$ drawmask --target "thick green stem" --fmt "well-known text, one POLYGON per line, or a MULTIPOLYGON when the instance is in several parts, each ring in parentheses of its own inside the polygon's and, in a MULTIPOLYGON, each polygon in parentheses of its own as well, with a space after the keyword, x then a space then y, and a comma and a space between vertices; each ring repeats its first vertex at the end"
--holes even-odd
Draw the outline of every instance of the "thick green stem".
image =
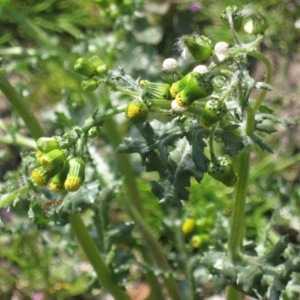
MULTIPOLYGON (((235 195, 233 211, 228 246, 228 251, 230 259, 234 262, 241 259, 241 249, 243 242, 244 234, 245 212, 246 198, 248 182, 249 178, 250 162, 251 147, 246 147, 239 155, 237 160, 239 180, 235 189, 235 195)), ((254 119, 255 115, 254 111, 251 106, 246 109, 247 114, 247 118, 246 131, 247 135, 251 134, 254 129, 254 119)), ((227 300, 237 300, 241 299, 242 295, 240 292, 236 291, 233 287, 229 286, 227 293, 227 300)))
MULTIPOLYGON (((256 51, 253 51, 249 53, 249 55, 254 57, 264 63, 266 70, 266 72, 265 83, 270 84, 272 76, 273 71, 272 66, 268 58, 261 53, 256 51)), ((264 99, 267 92, 267 91, 265 88, 263 91, 262 89, 256 100, 254 107, 254 112, 258 111, 258 110, 264 99)))
MULTIPOLYGON (((137 185, 135 174, 127 155, 122 154, 116 154, 117 161, 124 177, 124 184, 126 189, 127 197, 123 199, 129 214, 136 224, 138 229, 140 230, 144 239, 145 243, 151 254, 152 258, 156 265, 158 267, 166 272, 172 273, 171 272, 168 262, 160 245, 147 224, 144 219, 142 211, 142 201, 137 185)), ((120 144, 121 140, 120 134, 113 120, 109 119, 106 124, 108 129, 106 132, 111 143, 116 148, 120 144)), ((182 300, 178 287, 174 278, 172 277, 168 277, 164 279, 166 288, 172 300, 182 300)))
POLYGON ((130 299, 126 292, 120 289, 116 284, 116 280, 113 273, 109 269, 106 265, 102 257, 99 252, 97 247, 92 239, 89 234, 79 214, 74 213, 69 216, 69 220, 72 228, 83 250, 93 267, 101 284, 105 289, 115 297, 115 299, 122 300, 128 300, 130 299))
POLYGON ((251 152, 249 148, 245 148, 240 154, 238 158, 238 173, 239 179, 236 187, 235 188, 235 195, 233 211, 231 227, 229 240, 228 247, 229 255, 232 261, 236 261, 240 259, 241 255, 240 251, 244 235, 244 212, 246 200, 246 196, 248 180, 250 163, 250 154, 251 152))

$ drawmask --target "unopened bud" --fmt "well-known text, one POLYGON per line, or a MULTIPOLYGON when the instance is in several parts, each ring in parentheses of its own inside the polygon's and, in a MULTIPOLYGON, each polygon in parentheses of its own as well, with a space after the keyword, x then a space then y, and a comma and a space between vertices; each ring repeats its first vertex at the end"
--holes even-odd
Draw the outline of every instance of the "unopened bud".
POLYGON ((84 58, 78 58, 74 65, 74 70, 78 73, 86 77, 92 77, 95 73, 95 69, 93 65, 88 59, 84 58))
POLYGON ((69 165, 69 169, 64 185, 65 190, 72 192, 77 191, 81 186, 84 181, 85 175, 85 164, 83 160, 81 158, 77 157, 73 157, 68 161, 69 165))

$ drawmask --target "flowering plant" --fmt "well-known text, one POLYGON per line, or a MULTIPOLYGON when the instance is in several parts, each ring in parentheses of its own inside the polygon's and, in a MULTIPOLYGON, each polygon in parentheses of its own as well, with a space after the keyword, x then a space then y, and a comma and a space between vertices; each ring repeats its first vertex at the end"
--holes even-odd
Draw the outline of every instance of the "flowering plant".
MULTIPOLYGON (((82 77, 81 86, 84 92, 97 92, 101 88, 110 90, 111 100, 105 108, 97 109, 87 118, 82 126, 77 125, 60 135, 45 137, 39 124, 22 103, 17 94, 3 76, 0 82, 0 88, 21 116, 36 141, 35 150, 24 161, 24 168, 29 175, 24 187, 2 199, 2 203, 10 204, 16 195, 27 193, 31 198, 31 213, 35 223, 52 221, 63 224, 69 223, 96 273, 101 285, 117 299, 130 299, 124 288, 131 277, 130 267, 136 264, 142 274, 146 275, 153 299, 164 299, 167 295, 173 299, 197 299, 200 288, 210 279, 218 290, 223 290, 227 285, 227 299, 240 299, 242 294, 273 299, 278 299, 291 278, 291 274, 300 269, 300 261, 296 256, 286 257, 283 261, 277 259, 287 247, 287 239, 282 239, 264 256, 246 255, 243 247, 245 224, 245 210, 251 154, 258 150, 273 152, 263 135, 274 132, 276 124, 281 122, 263 103, 267 92, 271 90, 272 67, 267 57, 260 52, 259 47, 267 27, 266 19, 258 10, 248 8, 241 10, 233 5, 224 10, 222 18, 232 33, 233 44, 221 40, 215 43, 208 37, 197 33, 182 36, 178 42, 182 59, 168 58, 162 62, 162 80, 155 81, 145 78, 133 78, 123 69, 110 69, 100 56, 79 57, 74 64, 74 70, 82 77), (200 187, 208 175, 217 187, 228 189, 233 195, 228 239, 219 242, 213 238, 214 218, 186 217, 184 213, 185 205, 190 199, 193 188, 200 187), (144 168, 143 176, 147 176, 151 192, 158 201, 158 211, 163 220, 160 244, 145 219, 144 208, 136 174, 140 168, 134 168, 129 158, 124 154, 138 154, 144 168), (111 203, 114 199, 122 200, 130 219, 113 228, 106 222, 111 203), (110 144, 117 153, 117 164, 107 163, 95 149, 104 134, 110 144), (249 56, 263 63, 266 74, 264 81, 259 81, 252 77, 248 69, 249 56), (90 210, 94 212, 93 219, 98 232, 97 238, 92 239, 80 215, 90 210), (115 120, 116 116, 124 116, 133 126, 131 137, 122 138, 115 120), (136 227, 142 235, 142 239, 134 237, 136 227), (157 279, 157 275, 162 279, 164 290, 160 289, 161 283, 157 279), (243 29, 248 34, 247 38, 238 32, 243 29), (181 280, 183 289, 177 284, 181 280)), ((209 205, 202 209, 209 214, 209 205)))

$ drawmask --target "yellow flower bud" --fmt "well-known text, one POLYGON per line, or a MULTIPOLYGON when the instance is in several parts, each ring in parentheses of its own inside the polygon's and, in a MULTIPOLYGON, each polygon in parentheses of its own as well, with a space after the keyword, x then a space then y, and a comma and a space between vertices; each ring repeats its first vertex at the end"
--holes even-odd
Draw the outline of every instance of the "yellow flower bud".
POLYGON ((44 153, 50 152, 50 151, 55 149, 59 149, 59 145, 57 139, 54 137, 40 137, 36 142, 37 149, 44 153))
POLYGON ((31 173, 30 177, 33 183, 34 182, 36 185, 41 186, 46 186, 51 177, 54 175, 53 172, 50 172, 46 170, 42 167, 38 167, 38 168, 33 169, 31 173))
POLYGON ((139 100, 132 100, 128 105, 126 111, 126 117, 131 121, 134 123, 141 123, 145 121, 146 121, 148 114, 148 108, 146 104, 143 101, 139 100))
POLYGON ((181 227, 182 231, 184 234, 188 234, 192 232, 194 229, 196 225, 196 223, 195 219, 191 218, 186 218, 188 219, 185 219, 181 227))
POLYGON ((68 162, 66 161, 61 171, 54 175, 51 179, 49 183, 49 188, 53 191, 60 193, 66 192, 66 190, 64 186, 64 184, 68 171, 68 162))
POLYGON ((45 153, 41 156, 39 157, 38 161, 45 170, 50 171, 57 171, 61 169, 66 159, 65 155, 63 151, 59 149, 55 149, 47 153, 45 153))
POLYGON ((77 157, 74 157, 69 160, 69 169, 64 185, 65 190, 72 192, 77 191, 81 186, 84 180, 85 176, 85 163, 81 158, 77 157))

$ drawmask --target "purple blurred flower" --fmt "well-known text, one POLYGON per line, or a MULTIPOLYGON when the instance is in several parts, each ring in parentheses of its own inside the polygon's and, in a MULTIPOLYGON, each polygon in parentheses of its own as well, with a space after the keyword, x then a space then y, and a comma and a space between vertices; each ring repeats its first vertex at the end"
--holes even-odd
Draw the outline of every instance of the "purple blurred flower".
POLYGON ((202 4, 198 2, 193 2, 195 3, 191 3, 189 7, 189 10, 193 13, 195 13, 202 9, 202 4))
POLYGON ((34 292, 31 296, 31 299, 34 300, 41 300, 45 299, 45 294, 41 291, 36 291, 38 292, 34 292))

